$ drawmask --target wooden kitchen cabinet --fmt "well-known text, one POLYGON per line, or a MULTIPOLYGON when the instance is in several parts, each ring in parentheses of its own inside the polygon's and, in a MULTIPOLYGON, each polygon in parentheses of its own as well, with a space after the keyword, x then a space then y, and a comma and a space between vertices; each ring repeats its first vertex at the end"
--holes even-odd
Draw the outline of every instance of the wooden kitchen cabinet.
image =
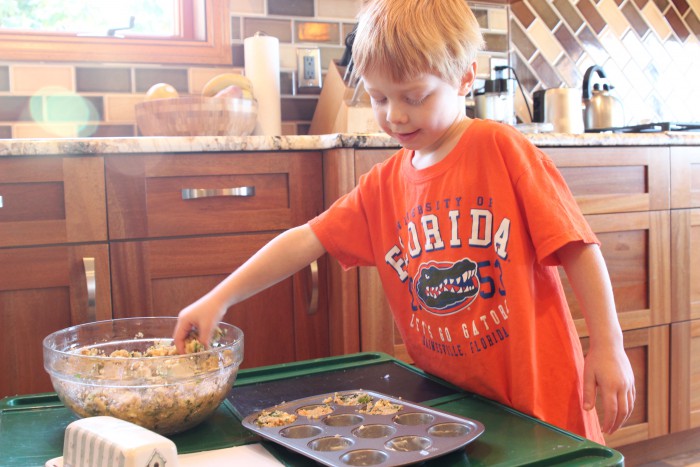
POLYGON ((105 205, 103 158, 37 157, 0 157, 0 304, 0 353, 3 357, 0 361, 0 398, 11 395, 52 391, 52 386, 43 366, 42 341, 45 336, 60 329, 94 320, 111 318, 111 291, 105 205))
MULTIPOLYGON (((110 157, 106 162, 109 226, 111 245, 114 317, 176 315, 182 308, 203 295, 283 230, 302 224, 322 210, 321 153, 275 153, 152 155, 110 157)), ((305 270, 232 308, 225 319, 240 327, 245 334, 245 353, 243 367, 275 364, 329 355, 328 314, 325 281, 325 258, 305 270)))
POLYGON ((671 362, 670 429, 672 433, 700 427, 700 319, 673 323, 671 330, 671 362))

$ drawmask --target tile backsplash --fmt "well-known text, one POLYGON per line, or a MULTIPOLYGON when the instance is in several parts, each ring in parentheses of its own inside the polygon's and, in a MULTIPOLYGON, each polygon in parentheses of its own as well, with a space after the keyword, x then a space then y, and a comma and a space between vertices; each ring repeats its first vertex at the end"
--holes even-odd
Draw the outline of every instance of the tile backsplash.
MULTIPOLYGON (((581 88, 584 70, 595 64, 602 66, 625 108, 626 120, 630 123, 658 120, 700 121, 700 87, 696 84, 700 75, 700 0, 518 0, 508 5, 471 2, 488 46, 478 57, 479 79, 488 78, 494 65, 507 63, 514 67, 529 101, 532 91, 563 86, 581 88)), ((176 66, 162 65, 47 62, 4 62, 0 50, 0 138, 107 136, 133 136, 139 134, 135 125, 134 107, 151 85, 160 82, 169 82, 182 94, 198 94, 208 79, 224 71, 243 71, 243 39, 259 31, 280 38, 280 57, 283 134, 306 134, 318 100, 318 92, 297 92, 295 80, 297 47, 319 47, 323 70, 344 54, 344 37, 352 30, 361 0, 230 0, 232 45, 232 61, 229 67, 176 66)), ((517 114, 524 122, 529 120, 525 98, 517 92, 517 114)))

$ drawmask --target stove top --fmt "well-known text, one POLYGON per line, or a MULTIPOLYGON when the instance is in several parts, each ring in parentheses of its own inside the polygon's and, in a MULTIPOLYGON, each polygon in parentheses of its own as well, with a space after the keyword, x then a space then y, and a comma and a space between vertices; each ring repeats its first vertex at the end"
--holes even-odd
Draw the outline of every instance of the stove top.
POLYGON ((666 122, 662 122, 658 123, 651 123, 628 126, 597 129, 587 129, 586 132, 593 133, 602 133, 606 132, 619 133, 653 133, 673 131, 700 131, 700 123, 688 123, 666 122))

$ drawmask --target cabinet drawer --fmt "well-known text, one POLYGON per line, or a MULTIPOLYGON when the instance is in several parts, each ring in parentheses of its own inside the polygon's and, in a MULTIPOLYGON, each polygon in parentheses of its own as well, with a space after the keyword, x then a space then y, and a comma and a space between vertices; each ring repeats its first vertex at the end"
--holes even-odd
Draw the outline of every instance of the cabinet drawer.
POLYGON ((570 188, 584 214, 590 214, 669 209, 669 148, 637 147, 598 147, 594 148, 580 147, 578 148, 547 148, 543 149, 553 160, 570 188))
POLYGON ((107 236, 105 205, 104 160, 99 157, 71 158, 54 157, 0 158, 0 247, 105 241, 107 236))
POLYGON ((671 208, 683 208, 700 207, 700 147, 673 147, 671 150, 671 208))
MULTIPOLYGON (((670 223, 668 211, 654 211, 611 214, 589 215, 585 217, 601 242, 601 250, 610 275, 619 321, 623 330, 634 329, 661 324, 665 324, 671 322, 670 246, 669 229, 670 223)), ((583 337, 589 335, 578 303, 564 270, 560 267, 559 272, 579 336, 583 337)))
POLYGON ((196 155, 191 154, 160 156, 110 156, 106 162, 106 177, 110 239, 127 239, 247 232, 287 229, 303 223, 320 212, 322 199, 321 160, 320 153, 276 153, 196 155))

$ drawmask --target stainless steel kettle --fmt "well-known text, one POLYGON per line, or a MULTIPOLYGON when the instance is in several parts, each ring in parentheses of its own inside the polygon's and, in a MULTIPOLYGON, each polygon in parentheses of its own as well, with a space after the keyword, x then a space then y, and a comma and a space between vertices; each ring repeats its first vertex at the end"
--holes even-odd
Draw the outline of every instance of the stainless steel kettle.
POLYGON ((595 65, 587 69, 584 75, 582 94, 584 109, 584 126, 585 130, 602 129, 620 127, 624 125, 624 115, 622 103, 616 98, 609 93, 614 88, 610 83, 606 82, 593 84, 592 74, 596 73, 602 80, 608 81, 602 67, 595 65))

